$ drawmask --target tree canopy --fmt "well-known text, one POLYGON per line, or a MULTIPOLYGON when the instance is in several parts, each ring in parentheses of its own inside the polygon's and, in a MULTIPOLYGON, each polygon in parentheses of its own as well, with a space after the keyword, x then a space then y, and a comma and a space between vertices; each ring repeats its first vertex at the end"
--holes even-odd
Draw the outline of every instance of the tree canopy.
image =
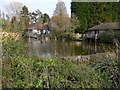
POLYGON ((8 13, 2 12, 0 9, 0 28, 1 26, 4 30, 5 31, 14 31, 12 32, 20 31, 24 32, 24 30, 30 25, 28 24, 37 23, 41 24, 48 23, 50 19, 50 18, 48 14, 46 13, 43 14, 38 8, 36 11, 32 12, 29 11, 29 8, 21 3, 17 2, 12 2, 6 7, 7 9, 6 8, 7 12, 8 13))
POLYGON ((29 11, 27 7, 25 5, 22 9, 21 13, 20 22, 20 27, 21 31, 24 31, 26 29, 30 22, 29 13, 29 11))
POLYGON ((56 31, 57 35, 62 35, 64 32, 68 30, 70 23, 70 19, 67 12, 66 7, 64 2, 60 1, 58 1, 58 4, 57 2, 56 7, 52 17, 52 23, 53 21, 52 25, 53 23, 53 29, 56 31), (58 33, 59 33, 60 34, 58 34, 58 33))
POLYGON ((78 27, 78 31, 83 32, 87 30, 88 30, 88 28, 92 27, 101 23, 110 22, 115 22, 119 21, 118 16, 119 18, 118 12, 120 12, 118 9, 119 9, 119 3, 111 2, 100 2, 102 3, 98 2, 90 2, 92 3, 84 2, 72 2, 71 5, 71 13, 73 13, 77 15, 80 22, 79 28, 80 27, 79 29, 78 27))

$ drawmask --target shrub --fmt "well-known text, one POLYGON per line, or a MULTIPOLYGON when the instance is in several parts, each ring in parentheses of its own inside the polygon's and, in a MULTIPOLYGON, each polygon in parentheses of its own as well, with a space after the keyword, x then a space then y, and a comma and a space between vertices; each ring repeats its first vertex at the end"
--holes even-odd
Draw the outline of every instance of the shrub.
POLYGON ((102 83, 106 86, 104 87, 108 86, 106 87, 116 88, 120 87, 120 77, 119 64, 119 60, 117 56, 115 57, 108 57, 104 58, 101 60, 97 60, 91 63, 91 65, 99 74, 99 75, 104 82, 102 83))
POLYGON ((117 34, 112 30, 108 31, 103 32, 99 38, 100 40, 100 42, 107 43, 112 43, 114 39, 119 39, 119 35, 117 34))

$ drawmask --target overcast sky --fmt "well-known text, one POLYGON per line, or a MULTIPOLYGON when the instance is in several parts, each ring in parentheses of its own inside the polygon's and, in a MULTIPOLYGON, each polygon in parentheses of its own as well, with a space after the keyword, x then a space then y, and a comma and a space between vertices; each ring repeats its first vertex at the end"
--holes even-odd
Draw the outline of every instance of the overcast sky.
MULTIPOLYGON (((36 11, 38 8, 41 12, 49 14, 50 18, 53 14, 54 9, 55 11, 56 3, 59 1, 57 0, 0 0, 0 9, 3 11, 5 11, 5 6, 11 2, 15 1, 20 2, 25 5, 29 8, 29 11, 36 11)), ((70 17, 71 10, 70 9, 71 4, 70 6, 70 4, 71 0, 61 0, 64 1, 67 9, 67 11, 70 17)))

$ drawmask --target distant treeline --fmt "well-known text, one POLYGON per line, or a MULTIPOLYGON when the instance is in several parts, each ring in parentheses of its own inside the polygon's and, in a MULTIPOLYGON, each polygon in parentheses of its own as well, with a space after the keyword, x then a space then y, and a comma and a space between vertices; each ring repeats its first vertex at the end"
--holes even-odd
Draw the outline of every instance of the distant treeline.
POLYGON ((79 32, 83 32, 87 30, 88 30, 88 28, 92 27, 101 23, 110 22, 116 22, 120 21, 120 5, 119 5, 120 3, 114 2, 90 2, 92 3, 88 2, 71 2, 71 13, 73 13, 77 15, 80 22, 80 27, 75 31, 79 32))

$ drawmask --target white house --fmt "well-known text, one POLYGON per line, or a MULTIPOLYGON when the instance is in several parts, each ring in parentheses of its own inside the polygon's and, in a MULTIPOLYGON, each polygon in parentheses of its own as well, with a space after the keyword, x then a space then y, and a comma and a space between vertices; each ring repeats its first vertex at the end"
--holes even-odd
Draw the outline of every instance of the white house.
POLYGON ((49 26, 47 24, 45 25, 41 24, 41 25, 37 23, 32 23, 34 24, 30 24, 26 30, 27 35, 31 37, 36 37, 36 34, 38 36, 46 34, 50 34, 49 26))

